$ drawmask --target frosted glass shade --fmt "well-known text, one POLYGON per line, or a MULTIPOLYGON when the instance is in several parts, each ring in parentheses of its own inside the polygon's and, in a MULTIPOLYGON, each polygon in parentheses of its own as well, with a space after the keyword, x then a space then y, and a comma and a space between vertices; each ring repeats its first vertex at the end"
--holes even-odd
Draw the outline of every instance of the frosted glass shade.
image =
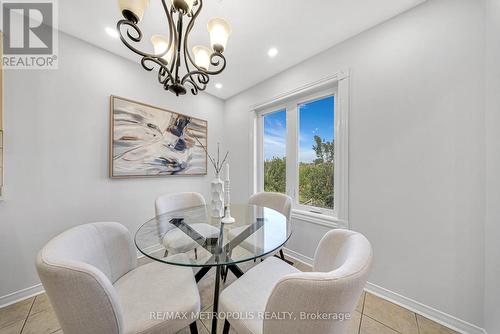
POLYGON ((231 32, 231 28, 228 22, 220 18, 212 18, 208 23, 208 29, 210 36, 211 43, 212 47, 215 51, 222 52, 226 49, 228 39, 231 32))
POLYGON ((194 3, 194 0, 172 0, 172 4, 176 9, 181 11, 187 14, 188 13, 190 13, 194 3))
POLYGON ((210 58, 211 50, 208 48, 204 46, 195 46, 194 48, 193 46, 193 51, 195 60, 195 64, 199 67, 205 70, 208 70, 210 65, 210 58))
MULTIPOLYGON (((151 41, 153 45, 155 54, 158 55, 165 53, 166 50, 167 52, 168 42, 168 38, 162 35, 154 35, 151 37, 151 41)), ((163 56, 160 58, 167 64, 171 62, 174 50, 174 46, 173 43, 167 53, 163 56)))
POLYGON ((149 4, 149 0, 119 0, 119 4, 121 12, 128 11, 134 14, 137 18, 138 22, 142 20, 144 13, 145 9, 149 4))

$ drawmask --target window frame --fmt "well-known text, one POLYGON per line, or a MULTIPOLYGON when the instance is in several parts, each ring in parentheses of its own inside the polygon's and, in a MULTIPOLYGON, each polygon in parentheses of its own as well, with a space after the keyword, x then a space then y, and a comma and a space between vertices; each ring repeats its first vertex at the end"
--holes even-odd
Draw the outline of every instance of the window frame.
MULTIPOLYGON (((328 216, 335 217, 337 212, 336 207, 337 205, 336 196, 334 196, 334 208, 332 209, 323 208, 306 205, 300 203, 300 150, 300 118, 299 107, 300 105, 313 102, 333 96, 334 98, 334 113, 336 108, 337 101, 337 87, 334 87, 294 101, 295 103, 293 113, 296 114, 292 116, 296 119, 296 129, 295 127, 296 135, 296 160, 294 165, 296 175, 292 177, 295 183, 293 191, 293 198, 296 210, 299 210, 328 216)), ((335 133, 335 126, 336 118, 334 114, 334 135, 335 133)), ((334 176, 334 190, 335 188, 335 174, 334 176)), ((334 164, 334 174, 335 172, 335 162, 334 164)))
POLYGON ((286 109, 286 158, 286 193, 293 199, 292 218, 303 220, 327 226, 348 228, 348 120, 349 98, 349 71, 346 70, 312 84, 309 84, 279 96, 267 102, 253 107, 251 115, 252 126, 251 137, 254 172, 250 181, 250 193, 264 190, 264 159, 263 144, 264 138, 263 134, 264 126, 263 122, 264 116, 281 110, 286 109), (300 104, 314 101, 332 95, 334 96, 334 123, 335 143, 334 188, 335 193, 333 210, 303 205, 299 203, 299 141, 300 122, 298 108, 300 104))
MULTIPOLYGON (((287 104, 285 104, 280 106, 274 107, 261 111, 257 113, 257 128, 258 134, 263 134, 257 136, 257 142, 256 152, 258 156, 258 161, 257 166, 258 170, 257 185, 257 191, 262 192, 264 191, 264 135, 263 137, 264 129, 264 116, 283 111, 284 110, 286 114, 286 155, 288 158, 288 152, 289 148, 288 141, 288 131, 289 133, 288 121, 287 104)), ((288 164, 288 160, 287 158, 286 169, 286 188, 285 192, 288 196, 288 175, 289 171, 288 164)))

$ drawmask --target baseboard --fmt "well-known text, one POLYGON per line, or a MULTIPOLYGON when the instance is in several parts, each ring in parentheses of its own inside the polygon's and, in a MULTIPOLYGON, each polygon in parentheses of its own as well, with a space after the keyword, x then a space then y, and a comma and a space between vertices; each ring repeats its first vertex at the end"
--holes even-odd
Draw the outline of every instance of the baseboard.
POLYGON ((460 333, 465 334, 486 334, 485 330, 475 325, 438 310, 414 300, 369 282, 368 282, 365 289, 367 291, 374 295, 378 296, 391 302, 432 320, 460 333))
MULTIPOLYGON (((463 334, 488 334, 485 330, 477 326, 433 308, 389 290, 368 282, 365 289, 372 294, 382 298, 405 308, 422 316, 432 320, 449 328, 463 334)), ((313 264, 313 259, 304 255, 284 247, 285 255, 295 260, 310 266, 313 264)))
POLYGON ((0 298, 0 308, 2 308, 18 302, 32 297, 39 294, 43 293, 44 291, 43 287, 41 283, 40 283, 30 287, 26 288, 6 295, 1 297, 0 298))
POLYGON ((287 256, 295 260, 307 265, 312 266, 314 261, 313 259, 302 254, 294 251, 288 248, 284 247, 283 250, 286 256, 287 256))

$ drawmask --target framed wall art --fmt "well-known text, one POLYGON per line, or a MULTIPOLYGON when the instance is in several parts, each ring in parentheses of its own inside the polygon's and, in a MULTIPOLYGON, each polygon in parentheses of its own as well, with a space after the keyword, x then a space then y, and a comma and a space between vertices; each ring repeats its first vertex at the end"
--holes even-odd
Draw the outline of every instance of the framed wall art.
POLYGON ((110 96, 110 177, 115 178, 138 177, 153 177, 175 175, 207 175, 207 156, 203 146, 207 147, 208 122, 204 120, 146 104, 115 96, 110 96))

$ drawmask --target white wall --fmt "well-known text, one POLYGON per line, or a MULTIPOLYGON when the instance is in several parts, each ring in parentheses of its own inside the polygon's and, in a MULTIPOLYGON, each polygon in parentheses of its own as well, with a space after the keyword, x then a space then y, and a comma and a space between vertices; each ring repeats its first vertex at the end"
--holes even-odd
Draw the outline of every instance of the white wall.
POLYGON ((485 327, 489 334, 500 333, 500 286, 499 282, 500 274, 500 244, 499 240, 500 232, 500 119, 500 45, 499 41, 500 31, 500 0, 487 0, 486 15, 486 47, 486 131, 487 135, 486 156, 486 169, 487 175, 486 190, 487 202, 485 239, 485 267, 486 271, 485 280, 485 327))
POLYGON ((96 221, 120 221, 133 232, 144 222, 154 215, 154 198, 161 193, 177 191, 197 191, 207 195, 209 177, 173 177, 141 179, 112 180, 108 178, 109 96, 113 94, 188 114, 208 120, 209 128, 209 145, 213 146, 218 141, 222 141, 222 121, 224 104, 221 100, 206 94, 176 98, 156 84, 156 75, 143 70, 138 63, 133 63, 61 33, 59 47, 59 70, 25 71, 17 70, 5 71, 4 99, 5 133, 5 162, 6 198, 0 205, 0 296, 35 285, 39 282, 34 266, 36 252, 52 237, 66 229, 79 224, 96 221))
MULTIPOLYGON (((279 94, 330 75, 344 68, 351 68, 350 163, 350 208, 350 227, 365 234, 374 245, 375 261, 370 282, 479 326, 483 325, 484 231, 484 95, 483 65, 484 55, 484 2, 475 0, 431 0, 426 3, 371 30, 363 33, 276 76, 226 101, 225 115, 228 141, 231 152, 242 152, 242 158, 232 162, 237 176, 233 176, 234 200, 241 201, 248 197, 250 168, 247 151, 249 147, 249 106, 266 101, 279 94)), ((321 227, 296 222, 295 236, 288 247, 311 257, 315 248, 307 243, 316 242, 326 230, 321 227)))

